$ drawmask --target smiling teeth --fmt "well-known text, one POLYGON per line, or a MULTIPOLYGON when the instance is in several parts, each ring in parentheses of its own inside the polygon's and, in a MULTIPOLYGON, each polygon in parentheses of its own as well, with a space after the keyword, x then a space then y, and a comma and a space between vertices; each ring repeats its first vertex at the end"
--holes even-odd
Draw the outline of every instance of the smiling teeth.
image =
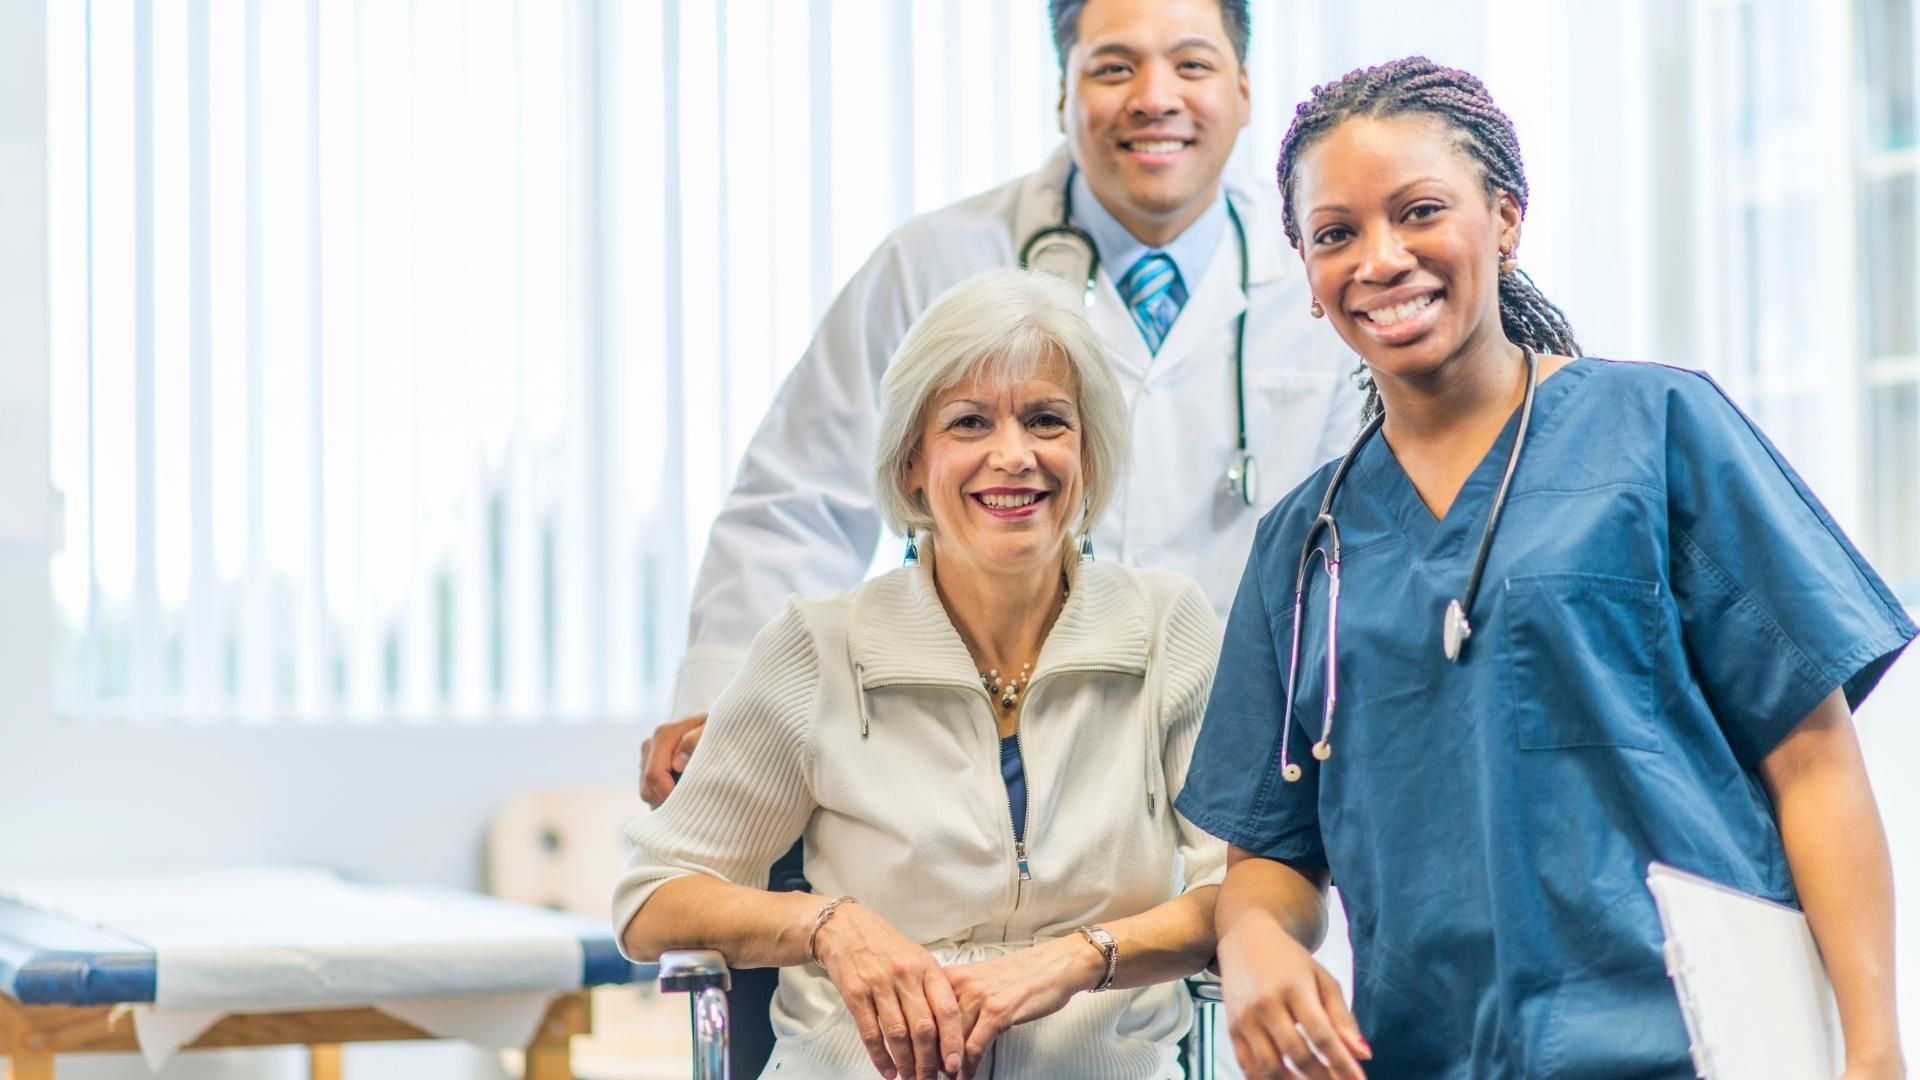
POLYGON ((1396 306, 1365 312, 1368 320, 1377 325, 1389 326, 1397 323, 1426 308, 1433 300, 1433 296, 1426 296, 1396 306))
POLYGON ((1013 509, 1028 506, 1035 502, 1039 496, 1038 492, 1013 495, 1003 494, 984 494, 980 496, 981 501, 990 508, 1003 509, 1013 509))
POLYGON ((1150 153, 1172 153, 1182 149, 1185 144, 1179 140, 1157 140, 1155 141, 1136 141, 1131 144, 1135 151, 1150 153))

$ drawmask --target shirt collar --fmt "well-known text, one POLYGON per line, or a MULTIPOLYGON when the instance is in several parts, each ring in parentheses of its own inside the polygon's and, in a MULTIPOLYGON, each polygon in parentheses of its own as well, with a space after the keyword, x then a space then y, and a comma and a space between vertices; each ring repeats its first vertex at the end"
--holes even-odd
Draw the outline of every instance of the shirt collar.
POLYGON ((1073 218, 1092 238, 1110 279, 1117 283, 1139 259, 1154 251, 1164 252, 1172 259, 1189 294, 1197 289, 1223 237, 1228 220, 1224 182, 1217 188, 1215 198, 1197 219, 1170 242, 1161 248, 1152 248, 1138 240, 1095 196, 1082 170, 1074 170, 1072 182, 1073 218))

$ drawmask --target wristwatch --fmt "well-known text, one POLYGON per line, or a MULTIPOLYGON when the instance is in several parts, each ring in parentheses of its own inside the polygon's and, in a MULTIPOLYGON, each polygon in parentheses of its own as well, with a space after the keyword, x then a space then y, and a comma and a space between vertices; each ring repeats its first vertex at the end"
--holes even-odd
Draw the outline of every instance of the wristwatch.
POLYGON ((1109 989, 1113 983, 1117 969, 1118 947, 1115 938, 1106 930, 1100 927, 1083 925, 1077 928, 1079 933, 1091 944, 1102 952, 1106 965, 1103 980, 1089 992, 1101 992, 1109 989))

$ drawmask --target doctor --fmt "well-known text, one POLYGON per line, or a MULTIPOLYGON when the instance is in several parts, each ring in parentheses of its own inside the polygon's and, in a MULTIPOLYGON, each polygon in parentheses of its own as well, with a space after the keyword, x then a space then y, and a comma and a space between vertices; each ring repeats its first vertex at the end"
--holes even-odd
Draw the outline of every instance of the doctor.
POLYGON ((1067 145, 1029 176, 910 221, 890 235, 840 293, 770 409, 743 460, 736 485, 714 525, 693 594, 689 639, 670 715, 643 752, 642 794, 657 806, 692 753, 709 706, 737 671, 756 632, 780 611, 787 597, 835 594, 863 579, 882 525, 868 481, 880 378, 910 323, 946 288, 981 270, 1019 265, 1022 255, 1079 283, 1091 277, 1089 319, 1108 350, 1132 414, 1133 467, 1093 536, 1099 558, 1180 572, 1199 581, 1217 612, 1226 614, 1260 514, 1312 468, 1338 454, 1357 427, 1361 400, 1348 377, 1357 361, 1332 335, 1314 332, 1303 271, 1275 242, 1283 234, 1274 183, 1223 172, 1249 110, 1246 0, 1051 0, 1052 24, 1063 73, 1059 117, 1067 145), (1240 432, 1256 474, 1245 499, 1226 479, 1241 459, 1240 432))

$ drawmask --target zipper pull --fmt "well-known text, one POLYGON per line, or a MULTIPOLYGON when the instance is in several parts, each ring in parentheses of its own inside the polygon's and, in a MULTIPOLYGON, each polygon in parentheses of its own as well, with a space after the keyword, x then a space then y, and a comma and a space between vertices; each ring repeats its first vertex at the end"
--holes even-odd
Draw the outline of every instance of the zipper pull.
POLYGON ((1024 882, 1031 880, 1030 866, 1027 855, 1024 841, 1018 841, 1016 845, 1016 858, 1019 880, 1024 882))

